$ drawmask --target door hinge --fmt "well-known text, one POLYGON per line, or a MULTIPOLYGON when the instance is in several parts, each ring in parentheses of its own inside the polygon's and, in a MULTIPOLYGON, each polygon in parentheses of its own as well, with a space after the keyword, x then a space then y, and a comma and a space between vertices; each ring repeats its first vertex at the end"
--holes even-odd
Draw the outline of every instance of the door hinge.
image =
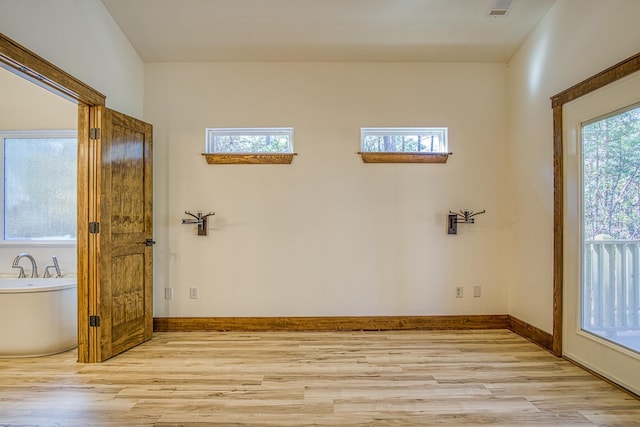
POLYGON ((92 327, 99 327, 100 325, 100 317, 95 315, 91 315, 93 316, 89 316, 89 326, 92 327))
POLYGON ((89 233, 91 234, 95 234, 99 233, 100 229, 100 223, 98 222, 89 222, 89 233))
POLYGON ((89 135, 89 139, 96 140, 100 138, 100 128, 90 128, 89 135))

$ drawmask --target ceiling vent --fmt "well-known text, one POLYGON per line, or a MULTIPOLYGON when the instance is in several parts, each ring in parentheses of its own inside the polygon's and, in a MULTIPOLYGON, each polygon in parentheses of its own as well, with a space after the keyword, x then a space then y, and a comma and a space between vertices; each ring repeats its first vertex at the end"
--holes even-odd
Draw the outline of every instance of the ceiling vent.
POLYGON ((493 7, 492 8, 489 13, 490 16, 504 16, 507 14, 513 0, 496 0, 493 7))

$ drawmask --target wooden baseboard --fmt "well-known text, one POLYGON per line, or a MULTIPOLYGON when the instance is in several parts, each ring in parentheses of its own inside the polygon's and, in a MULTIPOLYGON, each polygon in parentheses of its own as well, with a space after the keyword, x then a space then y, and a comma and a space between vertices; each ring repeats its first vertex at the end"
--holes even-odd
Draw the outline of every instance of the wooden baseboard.
POLYGON ((553 354, 553 336, 548 333, 513 316, 509 316, 509 325, 508 329, 543 348, 553 354))
POLYGON ((311 317, 174 317, 154 318, 154 331, 164 332, 175 331, 338 331, 361 330, 453 330, 476 329, 509 329, 509 315, 476 315, 462 316, 452 315, 450 316, 371 316, 311 317))
POLYGON ((447 316, 365 316, 313 317, 166 317, 154 318, 154 331, 164 332, 211 331, 343 331, 368 330, 459 330, 482 329, 508 329, 552 353, 553 343, 552 335, 519 319, 509 315, 449 315, 447 316))

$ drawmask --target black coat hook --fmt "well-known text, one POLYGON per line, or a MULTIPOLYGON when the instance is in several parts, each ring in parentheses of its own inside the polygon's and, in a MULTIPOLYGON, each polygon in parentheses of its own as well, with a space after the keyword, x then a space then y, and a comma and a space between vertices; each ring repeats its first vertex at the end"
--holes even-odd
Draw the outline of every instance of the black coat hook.
POLYGON ((457 224, 471 224, 475 223, 474 217, 478 215, 486 213, 486 210, 476 212, 469 210, 462 210, 458 212, 449 211, 447 226, 448 230, 448 234, 457 234, 457 224))

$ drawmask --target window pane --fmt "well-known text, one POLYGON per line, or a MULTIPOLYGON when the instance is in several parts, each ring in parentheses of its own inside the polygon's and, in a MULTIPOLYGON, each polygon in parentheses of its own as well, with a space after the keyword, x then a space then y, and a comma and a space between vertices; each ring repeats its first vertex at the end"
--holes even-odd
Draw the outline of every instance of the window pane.
POLYGON ((4 240, 67 240, 76 238, 77 176, 77 140, 73 138, 4 138, 4 240))
POLYGON ((206 151, 209 153, 289 153, 293 152, 293 128, 211 128, 207 130, 207 147, 206 151))
POLYGON ((396 152, 419 153, 447 153, 447 128, 361 128, 361 150, 364 152, 396 152))
POLYGON ((586 240, 606 236, 610 239, 640 239, 640 106, 625 112, 584 125, 582 129, 583 144, 584 202, 584 231, 586 240))
POLYGON ((631 109, 582 125, 582 171, 583 175, 582 202, 583 237, 582 328, 593 334, 635 351, 640 351, 640 107, 634 105, 631 109))

